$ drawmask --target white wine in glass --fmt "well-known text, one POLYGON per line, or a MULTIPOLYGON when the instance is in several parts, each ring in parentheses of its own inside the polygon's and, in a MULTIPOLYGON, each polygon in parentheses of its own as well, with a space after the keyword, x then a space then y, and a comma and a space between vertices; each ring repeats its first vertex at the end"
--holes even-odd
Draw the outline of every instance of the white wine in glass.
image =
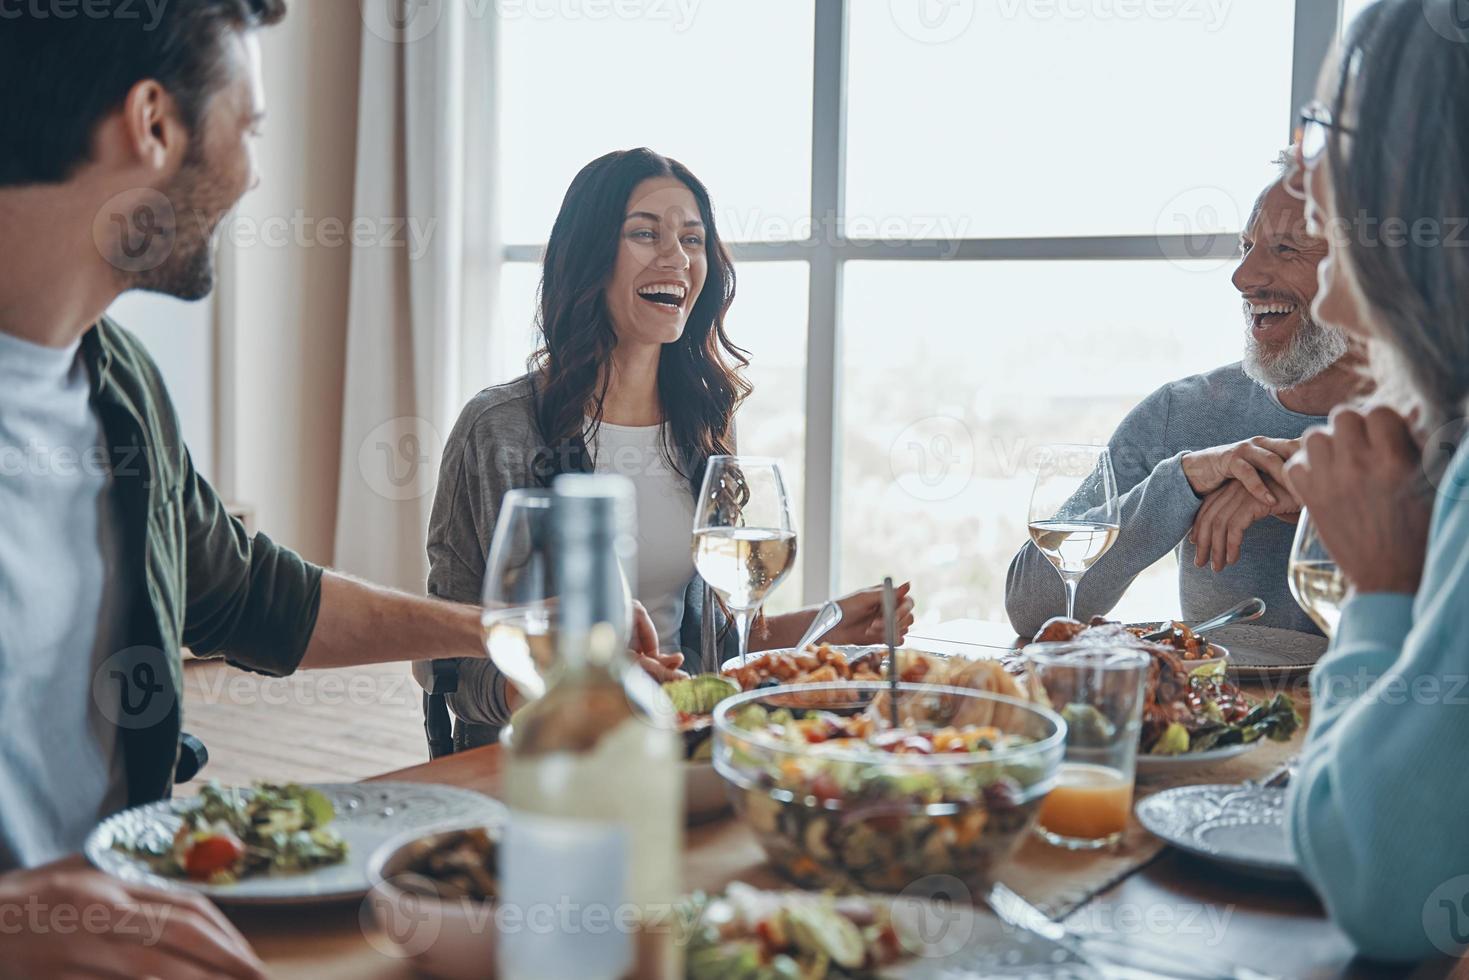
POLYGON ((729 609, 734 620, 739 643, 739 664, 747 660, 750 623, 767 597, 790 572, 797 554, 797 537, 780 463, 772 459, 740 456, 711 456, 699 496, 693 531, 693 555, 696 569, 729 609))
POLYGON ((1108 448, 1088 445, 1049 445, 1040 450, 1037 476, 1030 504, 1028 524, 1032 542, 1057 570, 1067 591, 1067 616, 1074 618, 1077 588, 1083 576, 1116 542, 1120 528, 1119 498, 1108 448))
POLYGON ((1303 510, 1299 520, 1289 562, 1289 587, 1298 604, 1322 630, 1327 637, 1333 636, 1339 624, 1343 606, 1349 593, 1349 584, 1323 545, 1318 532, 1308 512, 1303 510))
POLYGON ((540 697, 546 689, 545 677, 555 659, 557 617, 551 546, 551 492, 546 490, 522 489, 509 491, 503 499, 492 540, 482 589, 482 629, 488 657, 528 700, 540 697))

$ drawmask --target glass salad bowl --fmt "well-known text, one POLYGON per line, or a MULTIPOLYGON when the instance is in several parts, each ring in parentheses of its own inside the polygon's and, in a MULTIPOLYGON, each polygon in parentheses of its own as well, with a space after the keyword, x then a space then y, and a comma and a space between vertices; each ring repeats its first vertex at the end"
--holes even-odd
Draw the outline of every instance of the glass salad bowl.
POLYGON ((899 728, 891 727, 889 684, 869 681, 756 689, 725 700, 715 710, 714 766, 729 785, 737 813, 750 825, 776 869, 801 886, 893 892, 923 889, 925 878, 941 888, 943 875, 981 886, 1031 829, 1042 801, 1054 784, 1064 748, 1066 723, 1049 709, 997 694, 951 687, 906 683, 897 685, 899 728))

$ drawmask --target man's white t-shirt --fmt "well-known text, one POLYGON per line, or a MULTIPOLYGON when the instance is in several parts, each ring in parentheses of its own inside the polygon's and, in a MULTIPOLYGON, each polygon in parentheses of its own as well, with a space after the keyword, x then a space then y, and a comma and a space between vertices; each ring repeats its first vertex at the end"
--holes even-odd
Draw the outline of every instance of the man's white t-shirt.
POLYGON ((77 850, 98 819, 126 805, 126 782, 115 714, 93 700, 93 677, 125 643, 128 602, 124 593, 127 570, 120 567, 122 530, 103 433, 89 400, 89 377, 75 344, 66 349, 43 347, 0 333, 0 871, 43 864, 77 850))
POLYGON ((626 476, 634 483, 637 507, 637 578, 633 592, 649 612, 657 630, 661 650, 679 649, 686 588, 695 572, 692 554, 693 496, 688 479, 678 474, 668 463, 661 442, 662 426, 628 427, 601 422, 588 447, 595 461, 595 473, 626 476))

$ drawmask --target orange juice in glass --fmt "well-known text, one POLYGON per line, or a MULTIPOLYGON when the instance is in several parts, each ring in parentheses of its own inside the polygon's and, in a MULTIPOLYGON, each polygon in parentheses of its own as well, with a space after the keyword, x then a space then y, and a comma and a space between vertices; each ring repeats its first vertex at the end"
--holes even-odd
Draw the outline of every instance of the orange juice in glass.
POLYGON ((1106 842, 1119 837, 1126 829, 1130 816, 1134 783, 1117 770, 1108 767, 1084 763, 1063 763, 1058 774, 1058 783, 1043 801, 1038 820, 1048 833, 1066 839, 1106 842))
POLYGON ((1035 644, 1026 648, 1027 678, 1034 698, 1049 705, 1068 722, 1066 753, 1055 786, 1042 803, 1036 828, 1048 843, 1070 849, 1093 849, 1115 844, 1126 830, 1130 817, 1144 690, 1150 657, 1141 650, 1066 643, 1035 644))

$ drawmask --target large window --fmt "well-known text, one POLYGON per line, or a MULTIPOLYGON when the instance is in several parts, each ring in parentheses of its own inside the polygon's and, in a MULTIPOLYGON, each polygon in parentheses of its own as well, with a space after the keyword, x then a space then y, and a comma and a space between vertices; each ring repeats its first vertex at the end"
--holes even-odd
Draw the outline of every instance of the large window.
MULTIPOLYGON (((801 495, 801 571, 772 603, 784 608, 895 575, 916 581, 922 620, 1000 616, 1006 565, 1025 537, 1025 448, 1047 441, 1103 441, 1129 408, 1164 381, 1239 359, 1244 331, 1230 277, 1238 233, 1337 30, 1340 0, 1241 4, 887 0, 722 0, 611 3, 600 18, 579 4, 508 6, 500 24, 499 226, 504 249, 499 310, 490 347, 494 381, 520 374, 530 350, 538 255, 570 178, 586 162, 611 149, 645 144, 684 161, 710 187, 722 235, 735 246, 740 290, 729 323, 736 341, 751 351, 754 394, 738 420, 741 450, 782 457, 801 495)), ((1177 608, 1173 569, 1165 563, 1142 578, 1122 613, 1155 619, 1177 608)))

